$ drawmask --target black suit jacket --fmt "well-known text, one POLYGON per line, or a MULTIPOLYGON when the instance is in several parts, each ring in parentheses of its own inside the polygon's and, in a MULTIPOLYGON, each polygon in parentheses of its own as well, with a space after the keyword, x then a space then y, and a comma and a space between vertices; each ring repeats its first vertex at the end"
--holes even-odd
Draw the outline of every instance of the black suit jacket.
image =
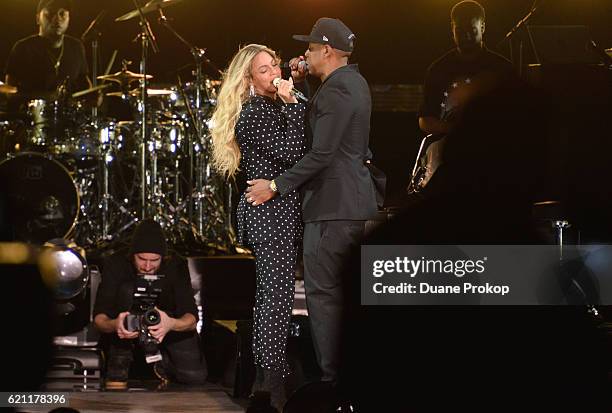
POLYGON ((302 209, 304 222, 331 220, 366 220, 376 215, 377 207, 374 185, 369 171, 364 162, 372 156, 368 146, 369 140, 371 105, 371 96, 367 82, 359 72, 356 65, 347 65, 337 69, 326 78, 311 100, 307 116, 308 121, 307 134, 308 153, 296 164, 274 180, 282 197, 299 187, 302 192, 302 209))

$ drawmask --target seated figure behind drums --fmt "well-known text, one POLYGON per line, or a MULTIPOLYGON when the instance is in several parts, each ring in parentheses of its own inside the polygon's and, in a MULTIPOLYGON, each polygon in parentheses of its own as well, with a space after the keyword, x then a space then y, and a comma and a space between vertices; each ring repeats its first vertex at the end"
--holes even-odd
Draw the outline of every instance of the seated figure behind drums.
POLYGON ((88 69, 84 47, 81 41, 65 34, 69 25, 72 6, 71 0, 40 0, 36 15, 36 22, 39 28, 38 34, 27 37, 16 42, 11 51, 6 68, 6 84, 17 87, 18 92, 9 103, 9 111, 27 113, 26 130, 19 139, 19 146, 13 150, 32 150, 54 154, 70 155, 74 147, 78 145, 78 125, 84 121, 77 115, 83 106, 72 101, 70 97, 73 92, 89 88, 91 84, 88 78, 88 69))
POLYGON ((88 71, 84 47, 80 40, 65 34, 68 28, 70 18, 71 2, 67 0, 41 0, 38 6, 36 17, 36 21, 39 27, 39 33, 20 40, 14 45, 9 57, 6 72, 6 83, 17 87, 20 93, 38 97, 56 91, 63 82, 70 93, 90 87, 87 75, 88 71))

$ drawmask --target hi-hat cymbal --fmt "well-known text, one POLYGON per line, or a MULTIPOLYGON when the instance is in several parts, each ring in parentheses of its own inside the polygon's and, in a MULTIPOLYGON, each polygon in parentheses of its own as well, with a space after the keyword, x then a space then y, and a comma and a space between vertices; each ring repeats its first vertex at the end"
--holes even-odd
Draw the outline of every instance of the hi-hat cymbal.
POLYGON ((104 84, 100 85, 83 90, 76 92, 72 94, 72 98, 78 98, 89 94, 93 92, 99 91, 111 86, 110 84, 104 84))
MULTIPOLYGON (((151 0, 141 8, 143 14, 155 11, 160 8, 164 8, 180 2, 183 0, 151 0)), ((139 10, 135 9, 115 19, 115 22, 125 21, 139 16, 139 10)))
MULTIPOLYGON (((172 90, 162 89, 147 89, 147 96, 161 96, 170 95, 177 92, 172 90)), ((130 91, 129 94, 131 96, 138 97, 142 95, 142 90, 138 88, 130 91)), ((106 96, 122 97, 125 93, 118 91, 120 92, 111 92, 106 94, 106 96)))
MULTIPOLYGON (((121 84, 125 84, 134 81, 143 79, 145 77, 141 74, 132 72, 128 70, 123 70, 113 74, 98 76, 97 79, 111 81, 116 82, 121 84)), ((150 79, 154 77, 151 75, 146 75, 146 79, 150 79)))

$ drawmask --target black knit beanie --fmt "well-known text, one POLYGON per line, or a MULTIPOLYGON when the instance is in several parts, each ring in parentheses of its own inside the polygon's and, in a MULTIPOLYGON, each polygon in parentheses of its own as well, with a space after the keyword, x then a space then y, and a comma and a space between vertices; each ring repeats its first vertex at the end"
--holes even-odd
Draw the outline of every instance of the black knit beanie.
POLYGON ((143 253, 155 253, 164 256, 167 254, 167 247, 164 232, 160 225, 152 219, 146 219, 139 223, 134 232, 131 243, 130 254, 143 253))

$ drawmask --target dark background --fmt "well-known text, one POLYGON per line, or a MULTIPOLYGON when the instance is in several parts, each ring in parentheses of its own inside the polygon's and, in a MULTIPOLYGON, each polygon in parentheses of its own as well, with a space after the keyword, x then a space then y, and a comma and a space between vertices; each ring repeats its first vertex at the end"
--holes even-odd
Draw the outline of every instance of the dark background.
MULTIPOLYGON (((305 45, 291 39, 291 34, 308 33, 316 19, 321 16, 340 17, 357 35, 357 48, 352 60, 359 63, 361 71, 372 85, 401 84, 421 84, 427 67, 434 60, 453 46, 449 22, 450 9, 457 0, 331 0, 261 0, 185 0, 164 10, 177 31, 194 44, 207 50, 207 56, 215 66, 222 70, 241 44, 254 42, 266 44, 277 50, 286 59, 304 52, 305 45)), ((371 145, 377 162, 388 175, 388 205, 400 204, 422 133, 418 129, 415 110, 401 111, 383 109, 374 111, 372 119, 371 145)), ((119 53, 111 72, 119 70, 122 58, 133 61, 130 69, 137 72, 140 55, 139 43, 134 41, 139 29, 136 19, 115 24, 114 19, 134 9, 133 0, 75 0, 69 33, 78 38, 102 9, 108 11, 101 24, 102 36, 100 40, 101 70, 105 68, 113 50, 117 49, 119 53)), ((604 48, 612 47, 612 0, 543 0, 539 11, 530 22, 534 24, 584 24, 591 28, 592 37, 604 48)), ((149 16, 161 51, 150 56, 149 70, 156 78, 152 81, 161 85, 176 84, 178 73, 185 82, 191 79, 191 56, 187 48, 157 22, 157 14, 152 12, 149 16)), ((509 56, 508 42, 500 42, 504 36, 531 8, 533 0, 480 0, 487 12, 486 41, 489 48, 509 56)), ((5 6, 0 16, 0 59, 5 62, 13 42, 37 31, 34 18, 37 0, 1 0, 5 6)), ((589 136, 596 136, 603 142, 607 129, 588 130, 589 136)), ((586 112, 604 124, 603 117, 587 107, 586 112)), ((211 67, 206 67, 207 76, 218 78, 218 73, 211 67)), ((603 149, 586 142, 589 151, 602 153, 603 149)), ((582 135, 582 124, 572 125, 578 135, 582 135)), ((552 87, 562 89, 566 87, 563 81, 552 87)), ((570 107, 564 111, 571 116, 574 109, 570 107)), ((567 160, 567 165, 576 161, 567 160)))
MULTIPOLYGON (((305 51, 304 45, 291 39, 291 34, 308 33, 318 16, 340 17, 357 35, 357 49, 353 60, 359 63, 366 78, 372 83, 421 83, 425 69, 437 57, 453 46, 449 26, 449 11, 456 0, 367 0, 261 0, 184 0, 164 10, 179 33, 198 46, 207 49, 209 58, 220 68, 224 67, 239 45, 253 42, 264 43, 281 52, 282 57, 289 58, 305 51)), ((132 0, 75 0, 69 33, 78 37, 102 9, 108 12, 102 23, 101 51, 105 63, 114 49, 119 49, 118 64, 123 57, 133 61, 135 70, 139 57, 138 43, 132 42, 138 31, 137 20, 115 23, 114 18, 134 9, 132 0)), ((612 47, 612 2, 608 0, 547 0, 542 3, 541 9, 531 22, 535 24, 584 24, 591 27, 594 39, 606 47, 612 47)), ((37 31, 34 18, 37 0, 2 0, 4 7, 0 19, 0 59, 5 62, 11 47, 15 41, 37 31)), ((533 0, 481 0, 487 12, 487 45, 493 49, 509 29, 529 11, 533 0)), ((159 81, 174 81, 173 71, 191 62, 189 53, 169 32, 157 23, 157 15, 153 13, 149 15, 162 52, 151 58, 151 69, 159 81)), ((508 51, 505 45, 497 50, 505 55, 508 51)))

